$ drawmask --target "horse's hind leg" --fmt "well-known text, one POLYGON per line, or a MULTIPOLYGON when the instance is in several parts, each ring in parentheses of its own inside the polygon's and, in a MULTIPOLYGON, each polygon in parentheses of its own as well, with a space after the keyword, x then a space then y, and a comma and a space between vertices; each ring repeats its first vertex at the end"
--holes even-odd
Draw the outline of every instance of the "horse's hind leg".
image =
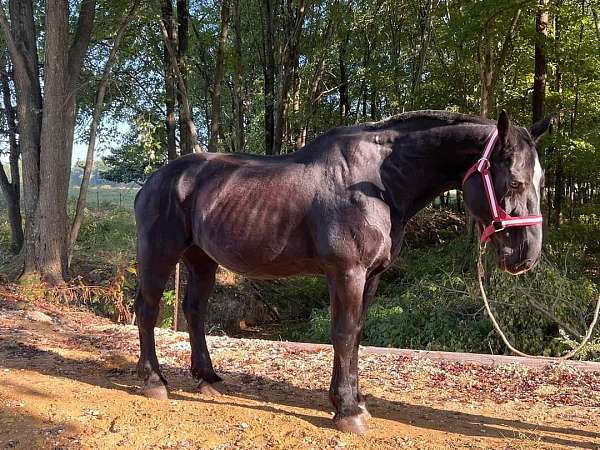
POLYGON ((192 247, 185 251, 183 258, 189 273, 188 283, 183 304, 184 313, 188 324, 190 340, 192 350, 191 365, 191 372, 193 377, 201 381, 200 386, 201 391, 214 394, 219 393, 211 385, 220 381, 220 377, 215 373, 206 343, 205 332, 205 324, 207 313, 208 300, 213 291, 215 283, 215 275, 218 264, 198 247, 192 247))
MULTIPOLYGON (((149 398, 167 399, 166 379, 161 374, 156 353, 154 330, 159 314, 159 304, 167 281, 179 257, 179 253, 174 250, 169 255, 165 255, 163 250, 156 249, 152 250, 152 246, 146 243, 138 246, 138 287, 135 302, 135 310, 137 319, 140 341, 140 356, 138 364, 138 376, 144 380, 143 394, 149 398)), ((164 248, 170 248, 166 242, 164 248)))

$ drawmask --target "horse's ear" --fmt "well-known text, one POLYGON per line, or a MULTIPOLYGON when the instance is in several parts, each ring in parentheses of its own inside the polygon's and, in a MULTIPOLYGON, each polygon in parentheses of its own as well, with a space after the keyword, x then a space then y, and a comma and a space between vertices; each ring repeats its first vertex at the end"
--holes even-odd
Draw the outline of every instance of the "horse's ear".
POLYGON ((529 130, 530 133, 536 143, 548 132, 552 133, 552 125, 555 119, 555 115, 550 115, 546 117, 533 124, 529 130))
POLYGON ((510 119, 506 111, 502 110, 498 118, 498 122, 497 126, 498 130, 498 134, 501 142, 506 143, 511 129, 511 124, 510 119))

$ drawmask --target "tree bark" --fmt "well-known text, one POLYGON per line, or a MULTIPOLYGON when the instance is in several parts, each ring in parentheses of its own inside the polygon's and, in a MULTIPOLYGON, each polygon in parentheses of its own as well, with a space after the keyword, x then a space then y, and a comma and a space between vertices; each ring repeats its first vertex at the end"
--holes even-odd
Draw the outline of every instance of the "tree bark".
POLYGON ((284 24, 285 28, 284 32, 285 40, 281 57, 279 76, 279 87, 275 104, 274 130, 273 143, 273 154, 280 154, 283 142, 284 132, 286 126, 289 101, 289 93, 292 87, 294 72, 296 67, 299 54, 299 43, 305 15, 305 0, 300 0, 296 9, 293 5, 293 2, 285 2, 284 24))
POLYGON ((0 24, 13 66, 15 90, 17 105, 17 114, 19 126, 19 145, 22 157, 24 214, 24 236, 25 240, 23 249, 24 263, 21 276, 31 276, 37 273, 36 244, 38 237, 37 216, 37 207, 39 192, 39 176, 40 136, 42 116, 42 100, 39 73, 39 66, 36 34, 33 11, 33 5, 31 0, 11 0, 9 3, 10 25, 3 9, 0 5, 0 24))
POLYGON ((421 79, 425 64, 426 57, 430 42, 431 34, 430 30, 431 26, 431 15, 433 3, 431 0, 428 0, 419 7, 419 17, 420 39, 419 49, 417 61, 413 75, 410 98, 411 100, 411 109, 414 109, 416 95, 421 83, 421 79))
POLYGON ((116 60, 117 52, 127 29, 134 17, 140 4, 141 0, 135 0, 128 13, 123 19, 120 24, 111 49, 110 53, 103 71, 96 96, 92 119, 90 126, 90 136, 87 149, 86 159, 77 202, 75 214, 71 227, 69 235, 68 261, 70 265, 73 248, 76 241, 83 220, 89 183, 93 167, 94 154, 97 134, 104 106, 104 99, 110 80, 112 70, 116 60))
POLYGON ((502 43, 499 56, 496 60, 495 56, 493 38, 490 22, 495 18, 490 19, 484 26, 482 37, 479 43, 479 55, 481 88, 480 113, 480 117, 488 117, 494 104, 495 90, 498 75, 501 71, 507 56, 521 13, 521 8, 514 11, 511 23, 502 43))
POLYGON ((225 44, 228 36, 229 26, 231 0, 222 0, 221 17, 221 25, 218 40, 218 45, 216 58, 215 73, 212 86, 211 117, 208 150, 210 152, 215 152, 218 150, 217 146, 219 138, 220 121, 221 113, 221 87, 224 75, 224 62, 225 44))
POLYGON ((348 83, 349 83, 346 66, 346 54, 350 36, 349 31, 340 44, 339 49, 339 67, 340 73, 339 96, 340 125, 345 125, 350 105, 348 93, 348 83))
POLYGON ((168 35, 168 43, 164 41, 163 56, 164 60, 165 100, 166 113, 165 124, 167 136, 167 152, 168 160, 171 161, 177 158, 176 139, 176 117, 175 112, 176 94, 176 84, 173 64, 169 53, 168 46, 170 44, 172 48, 176 48, 176 44, 175 29, 173 21, 173 8, 171 0, 162 0, 161 5, 161 16, 168 35))
POLYGON ((72 45, 69 41, 69 4, 67 0, 47 0, 45 24, 44 100, 40 141, 40 191, 38 208, 39 212, 40 239, 38 245, 38 265, 45 281, 52 285, 63 283, 67 272, 68 232, 67 199, 75 119, 76 94, 77 83, 85 52, 89 44, 95 15, 95 0, 83 0, 77 28, 72 45))
POLYGON ((234 85, 233 91, 234 95, 233 101, 234 115, 234 150, 241 153, 245 147, 245 128, 244 119, 245 115, 244 102, 244 70, 242 48, 241 11, 241 4, 240 0, 233 0, 233 21, 234 37, 235 71, 233 83, 234 85))
POLYGON ((536 15, 536 29, 535 54, 535 62, 532 107, 532 122, 535 123, 542 119, 545 114, 545 101, 546 79, 547 68, 546 57, 546 43, 548 24, 548 13, 546 7, 547 0, 539 0, 538 11, 536 15))
POLYGON ((11 252, 18 255, 23 245, 24 239, 20 201, 20 182, 19 163, 20 151, 17 139, 17 128, 15 118, 15 112, 12 104, 9 74, 6 68, 7 61, 3 59, 0 63, 0 81, 2 92, 6 123, 9 142, 9 159, 10 181, 8 178, 1 163, 0 166, 0 189, 3 193, 7 202, 9 224, 11 229, 11 252))
POLYGON ((592 9, 592 13, 594 21, 595 28, 598 40, 599 48, 600 51, 600 17, 597 10, 596 9, 592 9))
MULTIPOLYGON (((187 82, 187 74, 188 70, 186 57, 188 49, 189 33, 189 6, 187 0, 177 0, 177 7, 178 27, 177 36, 178 40, 177 53, 177 64, 181 73, 182 78, 181 82, 185 87, 185 92, 187 92, 188 83, 187 82)), ((182 96, 184 91, 177 89, 177 96, 179 107, 179 122, 180 144, 180 151, 181 155, 188 154, 193 151, 194 144, 191 139, 187 122, 192 117, 186 117, 186 112, 183 106, 183 101, 182 96)), ((191 107, 189 113, 191 114, 191 107)))
POLYGON ((263 53, 264 97, 264 108, 265 144, 265 153, 269 155, 274 153, 274 140, 275 124, 274 111, 275 89, 275 73, 274 36, 274 27, 273 23, 274 17, 272 0, 262 0, 263 15, 262 19, 263 37, 263 53))
POLYGON ((187 126, 189 132, 188 136, 194 152, 201 152, 202 150, 198 143, 197 134, 197 129, 193 121, 191 114, 191 109, 189 103, 189 99, 186 86, 184 80, 177 63, 177 58, 176 49, 172 47, 167 30, 166 25, 161 18, 160 23, 161 33, 171 61, 171 65, 174 70, 178 88, 181 92, 181 100, 180 111, 187 126))
MULTIPOLYGON (((551 204, 552 209, 549 212, 555 226, 560 227, 563 200, 564 196, 564 181, 563 158, 560 148, 556 147, 550 149, 554 155, 554 182, 553 184, 554 188, 551 204)), ((562 87, 563 77, 561 66, 561 61, 557 59, 556 63, 555 86, 555 91, 558 97, 558 110, 562 112, 563 99, 562 95, 563 91, 562 87)), ((559 15, 557 14, 554 19, 555 39, 556 48, 560 48, 562 41, 562 23, 559 15)), ((562 113, 559 113, 557 120, 557 129, 559 133, 563 133, 563 120, 562 113)))
POLYGON ((88 46, 93 26, 95 13, 95 0, 83 0, 72 45, 69 41, 69 3, 65 0, 47 0, 45 15, 45 45, 44 100, 42 105, 33 7, 31 1, 14 1, 9 2, 11 25, 0 7, 0 23, 14 68, 19 120, 21 149, 23 153, 24 189, 26 217, 25 238, 25 262, 23 275, 31 275, 39 271, 47 282, 54 284, 62 282, 66 273, 67 235, 67 199, 75 116, 76 85, 84 56, 88 46))

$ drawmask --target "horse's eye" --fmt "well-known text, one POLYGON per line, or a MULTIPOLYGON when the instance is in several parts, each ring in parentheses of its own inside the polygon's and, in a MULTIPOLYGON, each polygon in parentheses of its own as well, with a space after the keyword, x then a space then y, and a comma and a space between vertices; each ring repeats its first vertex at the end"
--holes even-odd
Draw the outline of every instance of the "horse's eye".
POLYGON ((522 187, 522 183, 518 181, 514 180, 510 182, 510 188, 514 190, 518 190, 522 187))

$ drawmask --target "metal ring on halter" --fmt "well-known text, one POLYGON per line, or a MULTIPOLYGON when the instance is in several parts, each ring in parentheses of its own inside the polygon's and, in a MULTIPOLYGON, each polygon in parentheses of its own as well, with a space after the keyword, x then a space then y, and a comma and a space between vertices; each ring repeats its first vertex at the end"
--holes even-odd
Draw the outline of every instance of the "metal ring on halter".
POLYGON ((492 225, 497 233, 504 230, 505 228, 504 224, 502 220, 498 220, 496 221, 492 221, 492 225))
POLYGON ((491 166, 488 158, 482 157, 477 162, 477 169, 480 173, 484 171, 489 170, 491 166), (484 164, 481 168, 480 166, 483 162, 484 164))

